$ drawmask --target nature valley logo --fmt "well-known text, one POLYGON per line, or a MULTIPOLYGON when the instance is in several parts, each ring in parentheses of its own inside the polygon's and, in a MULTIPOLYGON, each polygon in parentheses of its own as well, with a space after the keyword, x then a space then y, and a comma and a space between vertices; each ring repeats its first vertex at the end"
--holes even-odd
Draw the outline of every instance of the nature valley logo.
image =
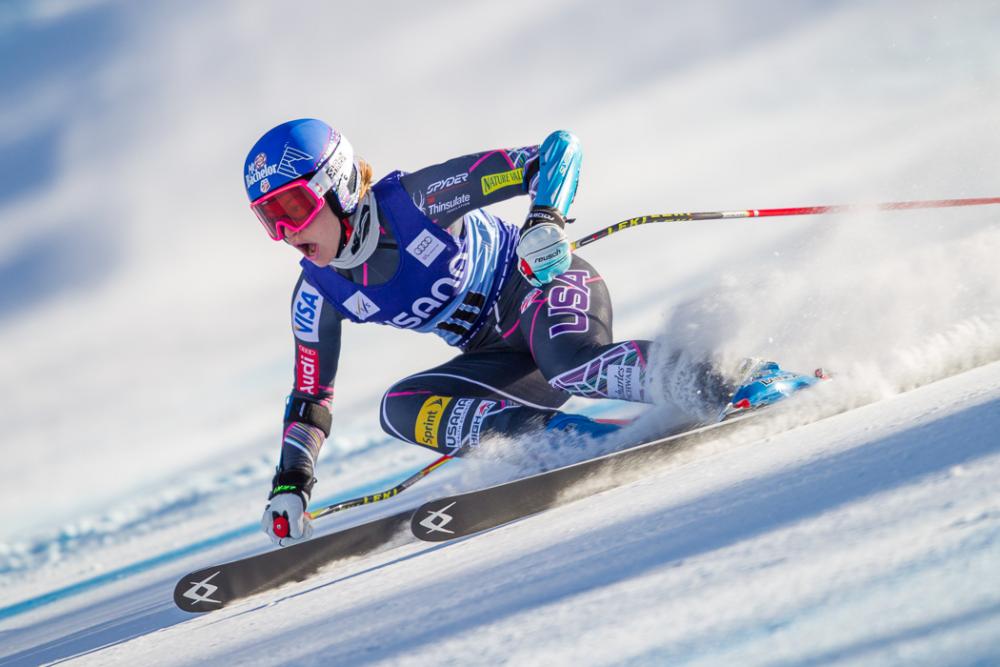
POLYGON ((523 167, 509 171, 486 175, 481 178, 482 190, 484 196, 508 186, 523 183, 523 167))
POLYGON ((442 416, 452 397, 433 395, 425 400, 419 412, 415 425, 414 436, 416 443, 436 448, 438 447, 438 428, 441 423, 442 416))

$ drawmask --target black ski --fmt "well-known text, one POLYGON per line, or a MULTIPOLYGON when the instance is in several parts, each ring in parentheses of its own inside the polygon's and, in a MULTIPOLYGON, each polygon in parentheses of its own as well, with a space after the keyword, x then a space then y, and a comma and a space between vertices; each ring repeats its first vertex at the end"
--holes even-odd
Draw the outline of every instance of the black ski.
POLYGON ((272 550, 238 560, 192 572, 179 580, 174 590, 174 601, 180 609, 190 612, 204 612, 218 609, 238 599, 291 582, 303 580, 322 566, 340 559, 366 553, 389 541, 409 520, 412 509, 307 541, 291 546, 272 550))
POLYGON ((450 540, 497 526, 632 481, 638 467, 680 447, 692 445, 733 432, 758 413, 754 412, 608 454, 603 456, 479 490, 426 502, 412 515, 411 526, 414 535, 422 540, 436 542, 450 540), (581 482, 598 477, 600 482, 573 489, 581 482))

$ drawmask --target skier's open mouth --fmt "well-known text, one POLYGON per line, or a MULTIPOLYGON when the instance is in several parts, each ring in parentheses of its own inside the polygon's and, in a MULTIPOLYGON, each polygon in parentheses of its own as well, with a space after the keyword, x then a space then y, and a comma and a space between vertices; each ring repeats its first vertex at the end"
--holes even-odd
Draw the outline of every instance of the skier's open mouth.
POLYGON ((315 257, 316 251, 316 244, 312 243, 301 243, 296 246, 304 255, 306 258, 311 259, 315 257))

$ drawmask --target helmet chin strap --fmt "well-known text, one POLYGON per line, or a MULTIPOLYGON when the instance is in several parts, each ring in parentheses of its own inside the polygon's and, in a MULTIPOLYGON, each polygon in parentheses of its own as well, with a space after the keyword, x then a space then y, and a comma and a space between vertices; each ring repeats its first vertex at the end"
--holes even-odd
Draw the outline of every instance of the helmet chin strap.
POLYGON ((377 248, 380 234, 380 227, 377 206, 373 193, 369 191, 358 205, 350 218, 353 231, 346 244, 334 259, 330 262, 330 266, 339 269, 351 269, 361 265, 367 261, 377 248))

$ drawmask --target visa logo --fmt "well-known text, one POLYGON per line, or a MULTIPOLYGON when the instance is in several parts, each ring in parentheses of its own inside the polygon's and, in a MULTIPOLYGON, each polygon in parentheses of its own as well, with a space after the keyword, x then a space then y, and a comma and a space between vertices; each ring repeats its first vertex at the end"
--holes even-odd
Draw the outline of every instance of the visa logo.
POLYGON ((318 326, 323 304, 323 297, 303 280, 293 302, 292 313, 293 330, 296 338, 305 342, 318 342, 319 335, 318 326))

